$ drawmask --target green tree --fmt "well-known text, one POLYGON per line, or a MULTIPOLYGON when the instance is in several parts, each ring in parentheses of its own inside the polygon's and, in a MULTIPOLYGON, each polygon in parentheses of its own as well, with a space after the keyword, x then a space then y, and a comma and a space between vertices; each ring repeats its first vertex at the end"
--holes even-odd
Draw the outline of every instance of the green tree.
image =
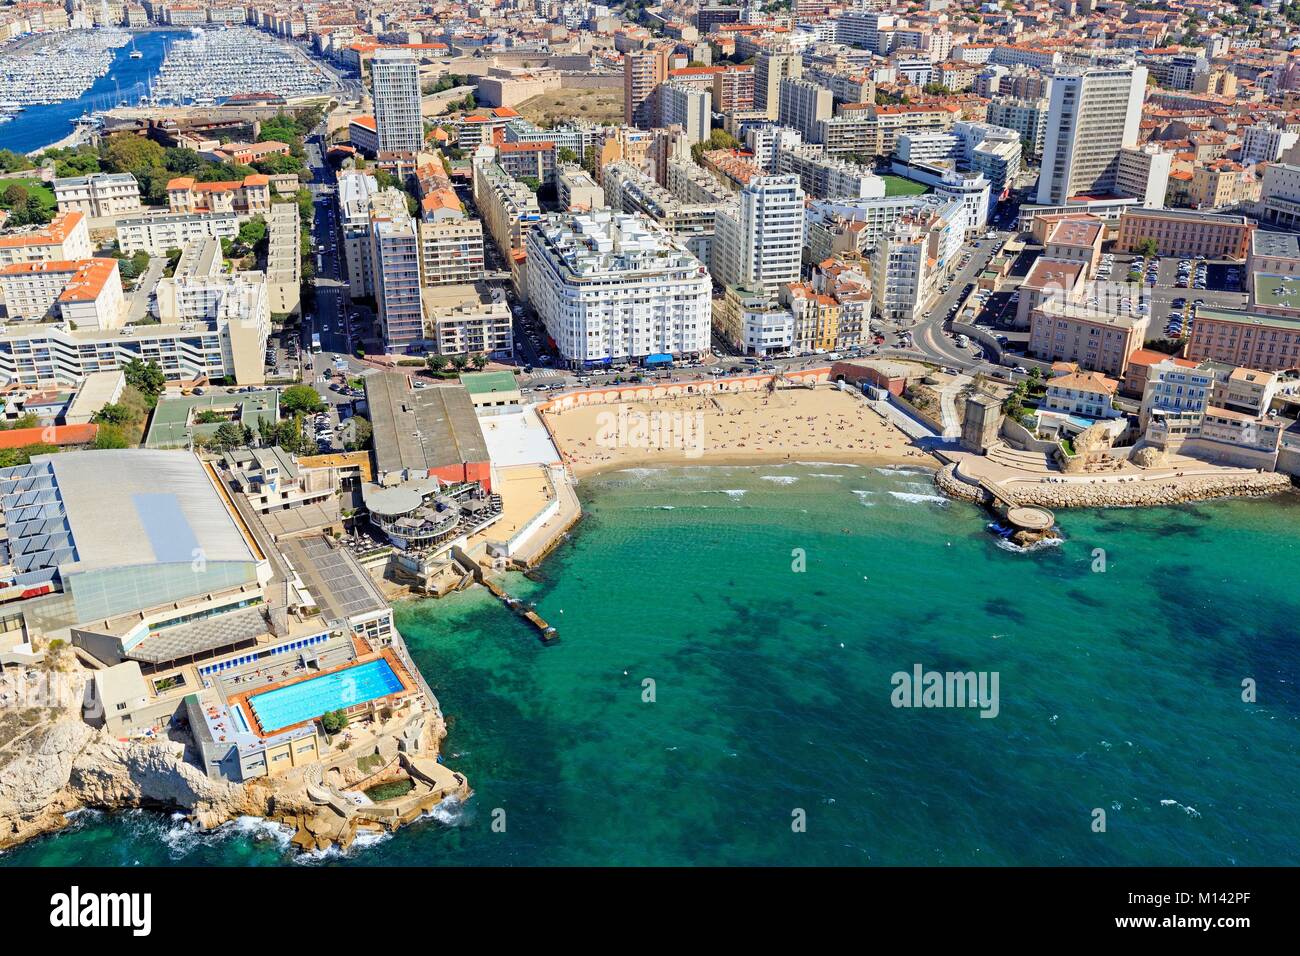
POLYGON ((35 163, 22 154, 9 149, 0 149, 0 170, 7 172, 13 172, 29 170, 35 168, 35 163))
POLYGON ((264 447, 269 447, 275 444, 276 432, 276 423, 268 417, 259 416, 257 427, 257 431, 259 443, 264 447))
POLYGON ((264 219, 259 216, 251 219, 241 225, 238 234, 239 242, 251 248, 261 242, 267 235, 267 227, 264 219))
POLYGON ((165 152, 161 146, 149 139, 130 133, 118 133, 107 138, 102 146, 101 161, 111 172, 138 173, 155 168, 164 167, 165 152))
POLYGON ((26 187, 19 183, 12 183, 0 195, 0 206, 11 209, 17 207, 25 206, 30 196, 26 187))
POLYGON ((1135 247, 1135 252, 1140 255, 1146 257, 1155 257, 1158 253, 1158 242, 1153 238, 1144 238, 1137 243, 1135 247))
POLYGON ((557 161, 562 164, 572 164, 578 162, 578 154, 573 150, 566 147, 562 147, 557 152, 557 161))
POLYGON ((476 353, 471 357, 471 361, 475 369, 481 371, 489 364, 489 359, 484 353, 476 353))
POLYGON ((205 161, 196 151, 187 148, 177 147, 169 147, 164 150, 164 157, 163 164, 166 169, 179 175, 193 175, 203 168, 205 161))
POLYGON ((364 449, 368 446, 371 440, 373 430, 369 420, 359 415, 354 415, 350 420, 353 424, 353 436, 345 445, 345 451, 356 451, 364 449))
POLYGON ((441 375, 447 367, 448 363, 446 356, 438 354, 429 354, 426 358, 426 367, 436 375, 441 375))
POLYGON ((466 370, 469 364, 469 359, 467 355, 456 355, 451 357, 450 361, 453 369, 457 372, 462 372, 466 370))
POLYGON ((280 397, 280 406, 281 414, 290 417, 303 413, 314 413, 324 409, 324 401, 314 389, 305 385, 294 385, 284 390, 280 397))
POLYGON ((221 424, 217 429, 210 443, 212 447, 221 450, 230 450, 251 444, 253 436, 252 429, 239 423, 227 421, 221 424))
POLYGON ((344 710, 340 709, 339 710, 329 711, 323 714, 321 718, 322 727, 326 733, 332 735, 337 733, 344 729, 348 726, 348 716, 344 710))
POLYGON ((94 424, 120 426, 130 423, 133 417, 130 409, 123 404, 107 404, 93 415, 91 420, 94 424))
POLYGON ((158 397, 166 387, 166 377, 157 363, 151 360, 147 363, 137 358, 130 361, 123 369, 127 384, 142 394, 151 408, 155 405, 158 397))
POLYGON ((111 424, 104 424, 99 426, 96 437, 90 447, 97 450, 127 448, 130 444, 122 428, 111 424))

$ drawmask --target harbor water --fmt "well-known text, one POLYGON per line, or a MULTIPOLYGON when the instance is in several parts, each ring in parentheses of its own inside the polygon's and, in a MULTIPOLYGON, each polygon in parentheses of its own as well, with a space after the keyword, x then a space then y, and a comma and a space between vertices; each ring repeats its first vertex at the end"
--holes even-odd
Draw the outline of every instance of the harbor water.
POLYGON ((515 575, 507 584, 560 630, 552 647, 482 589, 399 606, 399 625, 450 720, 445 762, 468 776, 476 795, 391 836, 370 838, 348 852, 298 859, 280 830, 250 819, 204 834, 165 813, 81 814, 67 830, 0 855, 0 865, 605 864, 1259 865, 1300 863, 1300 659, 1294 577, 1300 509, 1293 498, 1162 509, 1062 513, 1065 541, 1026 554, 990 533, 985 511, 939 497, 924 472, 809 464, 623 472, 583 481, 584 520, 533 581, 515 575), (998 675, 997 716, 970 707, 902 708, 891 702, 895 674, 915 668, 998 675))
POLYGON ((0 148, 26 153, 54 144, 73 132, 75 121, 85 113, 110 109, 125 101, 133 107, 146 92, 148 82, 159 73, 169 45, 185 33, 176 31, 141 31, 132 33, 134 48, 143 55, 135 60, 129 57, 133 47, 130 42, 118 49, 108 73, 100 77, 80 96, 57 103, 30 106, 15 115, 11 121, 0 124, 0 148))

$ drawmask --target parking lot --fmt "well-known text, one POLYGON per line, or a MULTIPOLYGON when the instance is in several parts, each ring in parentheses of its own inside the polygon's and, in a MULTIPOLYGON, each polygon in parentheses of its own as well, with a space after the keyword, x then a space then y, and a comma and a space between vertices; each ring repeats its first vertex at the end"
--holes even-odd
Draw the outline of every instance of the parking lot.
POLYGON ((296 330, 290 328, 286 328, 274 333, 268 338, 266 351, 264 357, 264 369, 266 378, 273 381, 296 380, 299 373, 301 349, 296 330))

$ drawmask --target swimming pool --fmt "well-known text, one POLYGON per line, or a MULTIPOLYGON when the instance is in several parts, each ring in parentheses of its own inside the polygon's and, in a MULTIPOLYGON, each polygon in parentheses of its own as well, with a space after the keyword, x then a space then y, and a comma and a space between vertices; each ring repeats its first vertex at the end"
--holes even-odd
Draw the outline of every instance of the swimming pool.
POLYGON ((270 733, 288 726, 317 718, 327 712, 354 706, 402 690, 402 682, 386 660, 382 658, 249 697, 248 702, 264 732, 270 733))

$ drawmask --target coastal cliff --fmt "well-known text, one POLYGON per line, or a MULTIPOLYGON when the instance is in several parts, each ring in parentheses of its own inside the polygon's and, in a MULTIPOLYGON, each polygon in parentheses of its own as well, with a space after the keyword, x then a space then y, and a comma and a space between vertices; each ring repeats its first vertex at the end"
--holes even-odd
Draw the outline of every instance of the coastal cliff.
MULTIPOLYGON (((307 782, 282 776, 236 783, 212 779, 184 758, 184 744, 165 740, 124 741, 86 724, 77 705, 33 706, 14 711, 0 725, 0 851, 67 826, 71 812, 81 809, 112 811, 142 808, 182 811, 201 829, 211 829, 244 816, 269 819, 294 831, 293 845, 303 850, 321 850, 333 844, 348 848, 360 829, 395 829, 418 818, 446 798, 467 799, 471 792, 465 777, 437 763, 438 749, 446 733, 445 720, 437 709, 398 721, 372 739, 373 751, 389 760, 383 779, 411 778, 415 789, 403 799, 374 805, 351 787, 363 773, 340 773, 338 779, 345 791, 327 780, 322 765, 310 765, 307 782)), ((85 673, 75 670, 68 685, 75 690, 84 682, 85 673)))
POLYGON ((0 757, 0 850, 65 826, 68 812, 82 808, 117 810, 148 806, 188 811, 201 827, 208 828, 242 816, 268 816, 274 806, 273 794, 269 787, 214 781, 183 760, 182 746, 153 742, 123 742, 85 724, 78 716, 60 714, 33 728, 0 757))

